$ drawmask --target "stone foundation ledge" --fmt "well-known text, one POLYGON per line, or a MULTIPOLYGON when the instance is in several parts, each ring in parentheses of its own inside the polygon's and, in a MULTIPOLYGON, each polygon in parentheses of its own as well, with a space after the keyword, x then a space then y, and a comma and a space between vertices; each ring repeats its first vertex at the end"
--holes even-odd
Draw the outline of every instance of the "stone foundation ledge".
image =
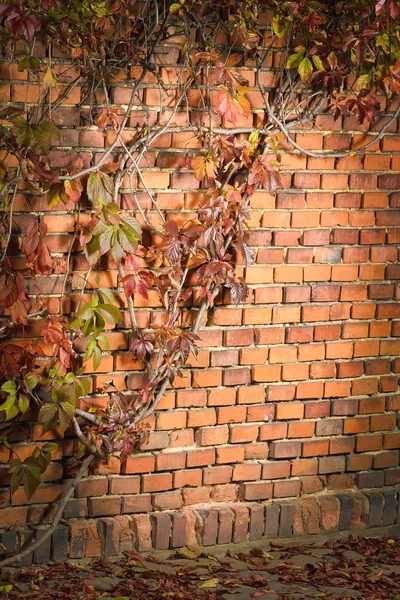
MULTIPOLYGON (((73 559, 90 558, 104 556, 117 556, 126 551, 148 552, 152 550, 163 550, 185 548, 196 550, 202 547, 282 539, 306 535, 311 536, 323 533, 359 531, 365 529, 388 527, 400 523, 400 487, 381 490, 343 492, 326 495, 317 495, 266 503, 220 503, 195 505, 174 511, 143 513, 93 519, 70 519, 67 525, 60 525, 49 539, 32 554, 28 556, 19 564, 23 566, 73 559)), ((31 529, 2 531, 0 535, 2 555, 16 552, 36 535, 43 535, 47 527, 31 529)))

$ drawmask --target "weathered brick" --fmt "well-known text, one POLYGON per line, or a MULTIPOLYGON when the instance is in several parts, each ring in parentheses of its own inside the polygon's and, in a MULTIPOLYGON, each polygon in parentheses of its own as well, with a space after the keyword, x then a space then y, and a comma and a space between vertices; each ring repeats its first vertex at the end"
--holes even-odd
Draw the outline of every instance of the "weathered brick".
POLYGON ((168 513, 153 513, 150 515, 151 527, 151 537, 152 545, 155 549, 160 550, 167 550, 170 545, 170 540, 172 524, 171 517, 168 513))
POLYGON ((187 520, 185 515, 174 512, 170 514, 172 522, 171 548, 180 548, 185 546, 186 538, 186 526, 187 520))

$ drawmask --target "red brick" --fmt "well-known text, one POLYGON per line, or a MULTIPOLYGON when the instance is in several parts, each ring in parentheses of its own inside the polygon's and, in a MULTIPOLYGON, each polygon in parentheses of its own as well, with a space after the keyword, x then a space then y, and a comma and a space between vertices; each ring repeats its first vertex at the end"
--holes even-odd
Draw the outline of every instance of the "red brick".
POLYGON ((200 486, 196 488, 186 488, 182 489, 182 495, 183 501, 185 506, 190 505, 201 503, 208 503, 210 500, 210 487, 206 486, 200 486))
POLYGON ((235 443, 252 442, 257 440, 259 431, 258 425, 246 425, 242 425, 232 426, 230 430, 230 442, 235 443))
POLYGON ((183 469, 186 465, 186 452, 166 452, 156 456, 156 471, 169 471, 177 469, 183 469))
POLYGON ((289 346, 281 346, 279 347, 271 347, 269 355, 269 362, 272 364, 280 363, 297 362, 297 351, 295 347, 289 346))
POLYGON ((312 458, 310 459, 299 459, 292 461, 292 468, 291 472, 292 476, 312 475, 316 475, 318 470, 318 458, 312 458))
POLYGON ((330 412, 330 401, 320 401, 318 402, 307 402, 305 405, 305 418, 319 418, 329 416, 330 412))
POLYGON ((324 386, 322 382, 307 382, 305 383, 300 383, 297 385, 296 398, 302 399, 306 399, 321 398, 323 395, 323 388, 324 386))
POLYGON ((274 482, 273 494, 274 498, 279 497, 292 497, 299 496, 300 492, 300 485, 301 487, 300 481, 292 480, 293 481, 287 481, 274 482))
POLYGON ((202 482, 202 475, 203 473, 201 469, 190 469, 188 470, 176 471, 173 475, 173 487, 179 489, 185 487, 185 486, 196 487, 200 486, 202 482))
POLYGON ((323 456, 328 454, 329 440, 315 440, 311 441, 306 441, 302 443, 302 456, 304 457, 323 456))
POLYGON ((136 456, 132 457, 129 457, 123 467, 123 471, 125 474, 148 473, 155 471, 155 457, 151 454, 144 454, 136 456))
POLYGON ((240 462, 244 460, 244 446, 221 446, 216 449, 217 456, 216 460, 217 464, 222 464, 240 462))
POLYGON ((357 436, 356 441, 356 451, 359 452, 377 451, 382 449, 382 435, 376 434, 374 435, 361 435, 357 436))
MULTIPOLYGON (((231 405, 235 404, 236 398, 236 390, 229 388, 224 388, 222 389, 213 389, 209 391, 208 402, 208 406, 220 406, 231 405)), ((247 389, 246 387, 242 389, 247 389)))
POLYGON ((263 465, 262 472, 262 479, 268 479, 266 480, 275 479, 281 479, 286 478, 290 476, 291 465, 289 461, 280 461, 278 462, 270 462, 263 465))
POLYGON ((187 391, 178 391, 177 396, 177 407, 180 408, 203 407, 206 406, 207 398, 207 394, 205 390, 191 390, 187 391))
POLYGON ((192 428, 207 426, 216 424, 216 414, 215 409, 211 408, 206 408, 202 409, 194 409, 188 412, 188 419, 187 426, 192 428))
POLYGON ((288 423, 272 423, 268 424, 260 426, 260 440, 279 440, 286 437, 288 427, 288 423))
POLYGON ((282 381, 297 381, 304 380, 308 379, 309 375, 309 365, 303 364, 299 365, 283 365, 282 370, 282 381))
POLYGON ((242 499, 248 501, 263 500, 268 499, 272 497, 273 488, 273 484, 268 482, 252 482, 250 483, 245 483, 240 486, 241 490, 240 495, 242 499))
POLYGON ((262 386, 248 386, 239 388, 238 393, 238 404, 256 404, 264 402, 265 398, 265 388, 262 386))
POLYGON ((296 385, 268 385, 268 400, 270 401, 293 400, 295 396, 296 390, 296 385))
POLYGON ((232 478, 232 474, 233 470, 231 466, 219 466, 206 469, 204 469, 203 474, 203 481, 204 485, 208 485, 229 483, 232 478))
POLYGON ((304 404, 301 402, 288 402, 290 403, 278 404, 276 407, 276 420, 286 420, 303 418, 304 412, 304 404))
POLYGON ((187 415, 187 411, 175 411, 173 412, 164 412, 157 415, 157 429, 161 430, 180 429, 186 427, 187 415))
POLYGON ((142 482, 142 491, 145 493, 150 492, 154 492, 168 490, 172 488, 172 474, 168 473, 157 473, 159 474, 144 475, 142 482))
POLYGON ((261 475, 261 464, 257 463, 247 463, 235 465, 233 470, 232 481, 246 481, 259 480, 261 475))
POLYGON ((300 456, 301 450, 301 442, 297 441, 273 441, 270 445, 270 456, 273 458, 291 458, 300 456))
POLYGON ((312 437, 314 434, 315 426, 315 422, 307 422, 295 423, 291 422, 293 423, 289 423, 288 438, 297 438, 312 437))
POLYGON ((227 426, 217 426, 215 427, 206 427, 199 429, 196 433, 196 440, 199 445, 204 446, 210 446, 222 444, 228 442, 229 430, 227 426))

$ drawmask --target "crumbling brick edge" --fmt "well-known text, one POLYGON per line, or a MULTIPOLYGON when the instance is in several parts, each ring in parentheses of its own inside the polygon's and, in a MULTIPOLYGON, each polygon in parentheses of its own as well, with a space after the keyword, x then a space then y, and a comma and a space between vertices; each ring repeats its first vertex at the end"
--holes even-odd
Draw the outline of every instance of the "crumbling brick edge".
MULTIPOLYGON (((249 502, 200 504, 173 511, 142 513, 92 519, 70 519, 67 525, 60 525, 49 539, 31 555, 27 556, 19 565, 26 566, 70 559, 92 558, 102 556, 114 557, 128 551, 148 552, 154 550, 167 550, 187 547, 191 550, 213 546, 292 538, 307 535, 311 542, 313 536, 338 532, 350 532, 386 527, 395 535, 400 533, 400 487, 359 492, 346 490, 328 495, 317 495, 272 502, 254 503, 249 502)), ((0 542, 3 553, 13 553, 32 540, 34 529, 14 529, 0 532, 0 542)), ((43 535, 47 527, 41 526, 36 528, 37 535, 43 535)))

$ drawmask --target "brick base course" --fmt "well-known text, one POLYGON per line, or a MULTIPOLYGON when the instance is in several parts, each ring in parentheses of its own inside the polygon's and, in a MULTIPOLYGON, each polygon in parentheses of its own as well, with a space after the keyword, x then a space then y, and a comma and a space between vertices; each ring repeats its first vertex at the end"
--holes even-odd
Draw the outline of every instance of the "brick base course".
MULTIPOLYGON (((173 549, 186 547, 192 550, 222 544, 235 544, 263 540, 357 530, 398 524, 400 532, 400 487, 364 491, 349 491, 327 495, 316 495, 270 503, 249 503, 243 502, 193 505, 182 510, 146 513, 94 519, 70 519, 69 526, 58 525, 51 539, 20 563, 24 566, 65 560, 106 556, 112 557, 131 550, 142 552, 173 549)), ((0 543, 7 552, 16 552, 24 544, 32 540, 34 530, 16 529, 0 533, 0 543)), ((43 535, 47 528, 41 526, 36 529, 36 535, 43 535)))

